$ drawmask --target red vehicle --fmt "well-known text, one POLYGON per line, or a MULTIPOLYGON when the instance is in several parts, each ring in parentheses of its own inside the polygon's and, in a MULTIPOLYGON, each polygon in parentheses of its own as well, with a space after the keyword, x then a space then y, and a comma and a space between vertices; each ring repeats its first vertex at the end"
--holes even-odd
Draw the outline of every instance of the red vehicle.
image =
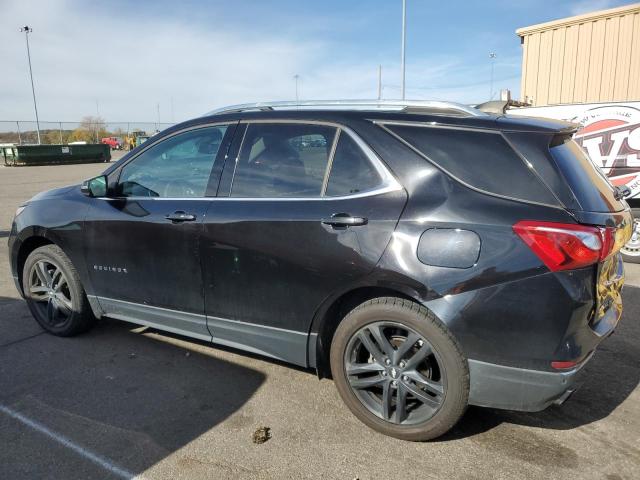
POLYGON ((101 139, 101 143, 109 145, 111 149, 118 150, 122 149, 122 140, 117 137, 106 137, 101 139))

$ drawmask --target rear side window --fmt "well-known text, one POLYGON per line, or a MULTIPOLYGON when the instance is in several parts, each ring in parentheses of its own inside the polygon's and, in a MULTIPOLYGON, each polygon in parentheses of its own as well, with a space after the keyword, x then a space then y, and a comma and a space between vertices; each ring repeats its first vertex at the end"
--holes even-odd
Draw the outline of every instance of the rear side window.
POLYGON ((265 124, 257 123, 248 125, 233 177, 231 196, 253 198, 302 197, 320 197, 330 152, 337 130, 333 127, 311 124, 265 124))
POLYGON ((499 133, 474 131, 470 130, 408 126, 386 125, 387 128, 404 140, 453 177, 473 187, 491 193, 523 200, 556 205, 558 201, 549 190, 509 145, 499 133))
POLYGON ((382 179, 369 159, 362 150, 350 136, 345 133, 341 133, 336 149, 327 186, 326 193, 327 196, 344 196, 372 190, 382 183, 382 179))
POLYGON ((597 212, 603 212, 618 211, 624 209, 624 205, 618 200, 616 200, 613 188, 602 172, 595 165, 580 146, 571 138, 557 136, 551 143, 549 150, 583 210, 597 212))

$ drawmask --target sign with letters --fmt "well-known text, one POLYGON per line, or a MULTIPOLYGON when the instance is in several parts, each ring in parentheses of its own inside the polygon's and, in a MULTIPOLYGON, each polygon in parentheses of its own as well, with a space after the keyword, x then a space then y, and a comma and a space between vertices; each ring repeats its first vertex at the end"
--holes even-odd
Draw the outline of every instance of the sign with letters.
POLYGON ((614 185, 626 185, 631 191, 630 197, 640 196, 640 102, 625 102, 623 103, 563 105, 543 107, 524 108, 509 110, 509 114, 552 118, 574 122, 583 125, 573 138, 585 149, 593 162, 600 167, 614 185))

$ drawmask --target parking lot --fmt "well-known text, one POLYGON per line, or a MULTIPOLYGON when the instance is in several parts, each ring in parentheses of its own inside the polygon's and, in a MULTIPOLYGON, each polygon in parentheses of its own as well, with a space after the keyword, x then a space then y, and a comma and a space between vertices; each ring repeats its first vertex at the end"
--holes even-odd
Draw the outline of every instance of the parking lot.
POLYGON ((103 171, 105 164, 0 168, 0 337, 0 478, 342 478, 346 479, 393 478, 526 478, 637 479, 640 474, 640 287, 640 267, 628 266, 624 316, 616 333, 603 344, 588 366, 584 386, 566 403, 535 414, 472 408, 448 435, 431 443, 407 443, 372 432, 346 410, 330 380, 318 380, 314 373, 261 358, 121 322, 105 320, 87 334, 72 338, 59 338, 42 333, 17 293, 8 269, 6 240, 16 206, 41 190, 74 183, 103 171), (253 444, 251 435, 260 426, 270 427, 273 437, 264 444, 253 444))

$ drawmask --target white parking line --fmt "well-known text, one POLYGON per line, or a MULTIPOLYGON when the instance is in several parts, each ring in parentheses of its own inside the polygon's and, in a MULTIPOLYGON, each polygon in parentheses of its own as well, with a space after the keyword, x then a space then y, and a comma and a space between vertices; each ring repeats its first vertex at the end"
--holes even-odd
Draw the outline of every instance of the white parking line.
POLYGON ((51 430, 45 426, 4 405, 0 405, 0 411, 48 437, 62 445, 72 450, 78 454, 108 471, 124 479, 131 480, 140 480, 143 478, 132 473, 110 462, 109 460, 97 455, 78 445, 64 436, 57 433, 51 430))

